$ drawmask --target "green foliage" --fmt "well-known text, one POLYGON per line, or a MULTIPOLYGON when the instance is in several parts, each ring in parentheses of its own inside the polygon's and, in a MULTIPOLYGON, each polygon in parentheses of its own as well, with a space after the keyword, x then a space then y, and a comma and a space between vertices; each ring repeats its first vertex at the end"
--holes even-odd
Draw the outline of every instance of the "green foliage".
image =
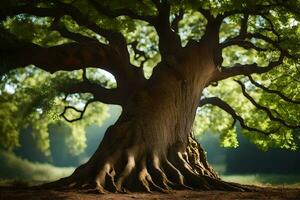
MULTIPOLYGON (((103 104, 94 103, 90 104, 82 120, 71 124, 63 120, 59 115, 67 104, 82 109, 85 102, 92 98, 92 94, 75 94, 66 96, 57 89, 62 85, 67 85, 81 81, 82 71, 66 72, 58 72, 52 75, 31 66, 26 68, 13 71, 1 78, 0 91, 0 147, 7 149, 13 149, 19 145, 19 131, 23 128, 29 126, 37 141, 38 148, 49 155, 48 125, 54 123, 63 123, 70 127, 72 133, 67 143, 74 154, 80 153, 85 147, 85 127, 93 123, 100 123, 105 117, 106 108, 103 104)), ((153 69, 161 59, 158 44, 159 38, 154 28, 148 23, 123 16, 112 18, 99 14, 93 6, 84 0, 64 0, 63 3, 70 3, 100 27, 122 32, 127 40, 131 63, 138 67, 143 67, 144 73, 148 79, 151 75, 153 69)), ((241 130, 253 143, 265 150, 271 147, 277 147, 289 149, 296 149, 300 131, 286 128, 279 123, 269 120, 265 112, 256 108, 242 94, 239 85, 231 79, 218 82, 218 87, 208 87, 204 92, 204 96, 218 96, 233 107, 240 116, 244 118, 247 125, 269 132, 277 128, 279 132, 266 136, 258 133, 241 130)), ((13 17, 9 17, 1 22, 0 26, 16 36, 20 39, 47 47, 71 42, 71 40, 63 37, 56 31, 51 29, 53 25, 107 43, 103 37, 87 28, 76 23, 71 16, 63 16, 56 25, 54 17, 38 17, 27 14, 20 14, 13 17)), ((264 5, 277 2, 273 0, 201 0, 171 0, 171 13, 170 20, 174 19, 177 12, 182 8, 185 14, 179 24, 179 33, 183 46, 190 40, 199 40, 203 36, 207 22, 202 14, 198 12, 198 8, 209 9, 214 16, 227 11, 245 8, 254 8, 257 4, 264 5)), ((295 55, 300 56, 300 34, 299 15, 292 14, 285 9, 273 8, 268 16, 280 38, 270 31, 271 24, 261 16, 250 15, 248 25, 248 33, 258 33, 278 41, 278 45, 286 51, 295 55)), ((198 111, 194 127, 196 134, 207 131, 220 133, 220 142, 223 147, 238 147, 237 134, 239 127, 237 122, 234 127, 234 122, 230 115, 216 107, 210 106, 205 106, 198 111)), ((300 73, 299 60, 285 59, 284 64, 265 74, 252 76, 256 81, 271 89, 280 91, 292 99, 300 99, 300 73)), ((237 46, 231 46, 224 49, 222 53, 224 59, 222 66, 231 67, 234 63, 247 64, 256 63, 261 66, 267 66, 270 61, 276 61, 280 54, 269 44, 259 39, 250 39, 255 46, 268 50, 262 52, 247 49, 237 46)), ((235 77, 244 83, 249 94, 260 104, 269 108, 274 116, 284 119, 291 124, 300 124, 300 118, 299 105, 286 102, 277 96, 253 86, 247 77, 235 77)), ((104 0, 98 2, 114 11, 125 8, 135 12, 136 14, 148 16, 157 14, 157 10, 151 0, 130 0, 125 2, 118 0, 104 0)), ((237 14, 224 19, 219 34, 220 42, 238 35, 240 31, 240 26, 243 15, 237 14)), ((107 77, 99 69, 89 68, 86 75, 92 82, 100 84, 107 88, 116 88, 117 84, 112 77, 107 77)), ((24 4, 24 1, 11 1, 5 0, 0 7, 0 13, 4 12, 17 4, 24 4)), ((65 114, 68 119, 78 118, 79 113, 69 109, 65 114)), ((289 1, 290 7, 300 11, 300 4, 299 0, 289 1)), ((38 5, 44 7, 52 6, 50 2, 44 1, 38 5)), ((14 41, 4 40, 7 47, 14 41)))
MULTIPOLYGON (((270 120, 265 112, 255 107, 242 95, 240 87, 231 79, 219 82, 217 87, 208 87, 205 92, 205 96, 215 96, 219 97, 230 105, 238 114, 244 118, 247 125, 268 132, 277 131, 268 136, 258 133, 241 130, 248 138, 260 148, 264 150, 271 148, 282 148, 294 150, 298 148, 299 142, 299 130, 295 130, 288 128, 277 122, 270 120)), ((281 36, 279 38, 269 30, 271 26, 269 22, 261 17, 250 15, 248 25, 248 32, 262 34, 274 40, 279 39, 278 45, 295 56, 299 56, 300 32, 299 17, 283 10, 274 9, 268 17, 272 22, 275 30, 281 36)), ((270 89, 279 91, 291 99, 295 100, 299 100, 299 81, 300 74, 299 59, 294 59, 286 58, 283 64, 267 73, 260 75, 256 75, 252 76, 254 80, 270 89)), ((195 129, 198 134, 202 132, 209 131, 220 133, 220 145, 236 147, 236 129, 240 127, 238 123, 232 128, 233 121, 229 115, 211 106, 204 106, 198 113, 195 124, 195 129)), ((300 119, 299 112, 300 108, 299 104, 295 104, 285 101, 276 94, 269 93, 252 85, 248 78, 242 76, 234 78, 242 81, 245 85, 248 93, 254 98, 257 103, 270 109, 271 113, 276 117, 284 120, 289 124, 300 125, 300 119)), ((252 49, 250 50, 237 46, 232 46, 228 47, 223 50, 223 66, 230 67, 235 63, 246 64, 256 63, 260 66, 267 66, 270 61, 275 61, 279 58, 279 53, 273 49, 270 45, 261 40, 251 40, 252 43, 261 48, 269 50, 260 52, 252 49)), ((220 37, 220 41, 237 36, 240 30, 241 15, 234 15, 225 19, 221 27, 220 37)), ((225 6, 220 3, 212 4, 214 6, 221 5, 220 12, 225 11, 231 7, 249 7, 262 2, 258 1, 226 1, 225 6)), ((293 1, 295 7, 299 7, 299 2, 293 1)))
POLYGON ((104 70, 103 70, 96 68, 87 68, 86 71, 86 75, 89 80, 94 83, 96 83, 108 89, 116 88, 117 87, 117 83, 113 75, 112 75, 104 70))
MULTIPOLYGON (((282 148, 296 150, 299 139, 299 131, 288 128, 277 122, 270 120, 265 112, 256 108, 248 99, 244 97, 238 84, 231 79, 227 79, 219 83, 218 87, 208 87, 205 92, 205 96, 215 96, 219 97, 226 102, 241 116, 242 116, 248 126, 257 128, 266 132, 277 131, 267 136, 255 132, 242 129, 242 133, 261 149, 266 150, 270 148, 282 148)), ((207 132, 212 132, 220 134, 220 144, 225 147, 237 147, 238 145, 236 139, 237 129, 240 125, 233 126, 233 121, 230 115, 216 107, 210 106, 204 106, 199 110, 195 121, 194 128, 195 132, 199 134, 207 132)), ((300 124, 300 117, 299 115, 300 105, 289 103, 283 100, 275 94, 271 94, 254 87, 247 78, 238 77, 241 80, 246 84, 247 91, 259 104, 269 108, 274 116, 283 119, 290 124, 300 124)), ((268 88, 284 91, 284 94, 295 99, 299 99, 299 84, 289 82, 289 78, 292 79, 300 76, 300 74, 295 72, 290 72, 287 79, 282 77, 282 73, 274 72, 278 70, 285 70, 287 66, 284 65, 262 76, 254 76, 255 80, 266 86, 271 86, 268 88), (267 77, 264 81, 262 77, 267 77), (269 83, 271 79, 273 83, 269 83)))
MULTIPOLYGON (((70 123, 65 120, 60 116, 65 106, 70 105, 80 109, 85 105, 86 101, 93 96, 89 94, 76 94, 66 96, 57 89, 63 84, 70 84, 81 80, 82 73, 78 71, 70 72, 58 72, 52 75, 35 67, 29 66, 29 67, 12 71, 3 77, 0 86, 0 128, 1 132, 0 137, 0 148, 11 150, 19 146, 19 134, 20 130, 27 127, 31 128, 33 136, 37 140, 36 144, 38 149, 48 155, 50 154, 49 148, 50 148, 48 128, 49 124, 56 124, 61 123, 71 128, 71 134, 66 144, 70 147, 70 151, 74 154, 78 154, 82 152, 86 146, 85 128, 92 124, 100 124, 107 116, 107 107, 100 103, 91 103, 88 107, 82 120, 70 123)), ((73 113, 67 113, 66 118, 71 119, 78 118, 78 112, 73 113)))
POLYGON ((179 26, 179 34, 181 38, 183 45, 185 45, 188 41, 192 39, 195 40, 200 40, 203 35, 205 30, 206 20, 199 12, 195 12, 194 10, 188 10, 185 14, 183 19, 180 21, 179 26))
POLYGON ((5 183, 11 185, 26 186, 25 183, 37 181, 38 182, 42 182, 53 181, 65 176, 70 175, 74 171, 74 167, 56 167, 48 163, 44 163, 32 162, 28 160, 20 158, 11 152, 0 150, 0 177, 1 177, 0 181, 0 185, 4 187, 5 183), (2 179, 5 176, 8 180, 2 179))
POLYGON ((20 39, 25 41, 29 41, 33 43, 38 44, 42 46, 53 46, 69 42, 71 40, 62 38, 58 32, 57 31, 53 31, 50 29, 53 19, 49 17, 36 17, 31 15, 25 14, 21 14, 14 17, 10 18, 5 21, 4 20, 3 26, 20 39))

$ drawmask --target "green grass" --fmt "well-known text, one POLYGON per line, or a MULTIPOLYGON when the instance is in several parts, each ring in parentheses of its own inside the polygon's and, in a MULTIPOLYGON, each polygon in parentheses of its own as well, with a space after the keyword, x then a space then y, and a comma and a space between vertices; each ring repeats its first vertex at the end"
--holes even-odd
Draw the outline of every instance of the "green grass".
POLYGON ((249 174, 235 174, 233 175, 221 175, 221 178, 226 181, 252 185, 267 186, 273 186, 286 187, 284 186, 293 187, 300 187, 300 174, 249 174))
POLYGON ((0 151, 0 184, 7 183, 7 182, 19 184, 21 182, 43 182, 56 180, 63 177, 70 175, 74 171, 75 167, 57 167, 52 165, 48 163, 44 163, 32 162, 28 160, 15 156, 14 154, 10 152, 0 151))

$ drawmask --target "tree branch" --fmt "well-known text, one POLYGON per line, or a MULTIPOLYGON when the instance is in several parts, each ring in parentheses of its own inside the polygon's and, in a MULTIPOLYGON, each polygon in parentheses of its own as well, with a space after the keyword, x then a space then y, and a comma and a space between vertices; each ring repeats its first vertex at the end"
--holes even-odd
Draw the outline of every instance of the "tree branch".
POLYGON ((250 76, 248 76, 249 79, 252 84, 259 88, 260 88, 265 91, 269 93, 275 94, 279 96, 282 99, 287 102, 295 104, 300 104, 300 101, 294 100, 291 99, 286 96, 279 91, 270 89, 262 85, 257 82, 250 76))
POLYGON ((135 59, 140 59, 138 58, 142 57, 146 59, 148 58, 147 54, 145 54, 147 53, 141 50, 139 50, 137 46, 138 46, 138 41, 134 41, 134 42, 128 44, 132 47, 132 48, 134 52, 135 55, 134 56, 135 59))
POLYGON ((176 12, 175 17, 171 24, 171 27, 174 32, 178 33, 178 26, 179 22, 183 19, 184 13, 184 12, 183 8, 180 8, 179 13, 177 13, 176 12))
POLYGON ((300 16, 300 12, 298 7, 297 9, 297 5, 296 7, 292 5, 290 5, 288 4, 292 2, 293 4, 293 1, 280 1, 282 2, 278 3, 278 6, 282 6, 280 7, 284 8, 289 12, 294 14, 295 15, 300 16))
POLYGON ((137 80, 143 80, 143 74, 137 73, 134 67, 130 63, 130 58, 125 37, 119 32, 112 30, 104 29, 100 27, 86 16, 78 9, 71 4, 63 3, 56 0, 52 0, 61 8, 76 21, 79 25, 84 26, 90 29, 106 38, 109 42, 110 47, 114 50, 114 58, 111 63, 112 66, 118 66, 119 70, 119 73, 113 73, 118 79, 128 84, 128 80, 132 79, 137 80))
POLYGON ((60 92, 61 91, 68 94, 79 93, 89 93, 93 94, 94 98, 93 100, 98 101, 100 101, 107 104, 111 104, 122 105, 123 99, 122 92, 120 88, 112 89, 107 89, 98 84, 92 83, 85 78, 83 81, 72 85, 68 87, 64 87, 60 88, 60 92))
POLYGON ((167 62, 165 63, 170 66, 174 65, 173 61, 177 60, 175 58, 181 48, 181 40, 179 36, 176 32, 172 30, 169 18, 170 18, 170 14, 171 6, 168 0, 161 1, 157 0, 152 0, 158 11, 158 13, 157 17, 156 17, 153 25, 159 37, 159 50, 161 54, 161 58, 163 62, 167 62), (170 61, 171 59, 172 61, 171 63, 170 61))
POLYGON ((278 40, 280 39, 280 35, 276 30, 272 21, 265 15, 260 15, 269 23, 270 27, 271 28, 265 30, 268 30, 275 34, 276 35, 278 40))
POLYGON ((111 60, 117 58, 113 58, 113 52, 109 46, 98 43, 89 42, 91 43, 70 43, 47 48, 36 45, 30 44, 28 46, 17 48, 6 47, 6 49, 1 49, 0 54, 1 60, 6 60, 6 67, 10 70, 20 67, 24 67, 28 65, 33 64, 40 68, 45 70, 51 73, 61 70, 71 71, 80 69, 85 66, 94 67, 100 67, 104 69, 113 73, 117 73, 118 71, 117 67, 109 67, 111 60))
MULTIPOLYGON (((112 43, 119 43, 116 40, 116 32, 111 30, 100 28, 96 23, 92 21, 86 16, 78 9, 71 4, 65 3, 55 0, 50 0, 55 3, 55 6, 51 8, 40 8, 29 5, 15 7, 10 10, 8 10, 4 13, 3 14, 7 16, 11 16, 23 13, 31 14, 36 16, 43 17, 53 17, 58 19, 65 15, 67 15, 71 16, 73 20, 75 20, 78 25, 83 26, 106 38, 112 43)), ((119 36, 118 39, 120 39, 119 36)))
POLYGON ((240 34, 239 32, 240 35, 245 35, 247 32, 248 26, 249 14, 244 14, 244 16, 241 22, 240 34))
POLYGON ((266 113, 270 120, 278 122, 286 127, 293 129, 300 128, 300 126, 298 125, 292 125, 281 119, 274 116, 269 108, 268 108, 257 103, 246 91, 246 89, 243 83, 237 80, 235 80, 240 86, 242 90, 243 95, 254 105, 257 109, 262 110, 266 113))
MULTIPOLYGON (((215 60, 220 61, 217 63, 221 63, 223 59, 222 56, 222 49, 223 49, 229 46, 236 45, 240 46, 246 49, 254 49, 258 51, 269 51, 265 48, 258 47, 251 42, 246 40, 247 39, 255 38, 263 40, 271 45, 280 52, 280 56, 278 61, 271 61, 267 67, 261 67, 256 64, 257 63, 245 65, 237 64, 235 66, 228 68, 223 67, 219 67, 220 70, 215 70, 215 75, 211 81, 214 82, 238 75, 249 75, 254 73, 261 74, 269 71, 275 67, 283 63, 283 60, 285 57, 293 59, 297 59, 297 56, 291 55, 288 51, 281 47, 278 41, 280 39, 280 35, 276 32, 275 28, 270 19, 266 17, 265 13, 257 12, 252 8, 242 8, 244 9, 226 12, 220 17, 228 16, 234 13, 244 13, 244 18, 242 19, 240 33, 239 35, 233 38, 230 38, 219 44, 219 45, 216 49, 215 60), (248 18, 250 14, 258 14, 262 16, 268 22, 270 26, 270 30, 276 35, 278 40, 274 40, 260 33, 247 33, 247 27, 248 18)), ((262 9, 266 7, 263 6, 258 6, 262 9)), ((276 6, 274 5, 268 5, 267 7, 276 6)))
POLYGON ((275 47, 277 49, 284 52, 286 57, 291 57, 280 45, 278 42, 279 41, 275 41, 268 37, 260 33, 248 33, 240 32, 244 34, 241 34, 233 38, 230 38, 219 44, 219 46, 220 50, 231 45, 243 45, 243 43, 251 43, 254 49, 259 47, 256 47, 250 42, 245 39, 250 39, 254 38, 263 40, 268 43, 275 47))
POLYGON ((66 27, 61 27, 59 28, 53 28, 53 30, 55 30, 59 32, 62 37, 73 40, 74 41, 80 43, 97 42, 99 41, 93 38, 88 37, 81 34, 72 32, 65 28, 66 27))
POLYGON ((217 15, 216 19, 221 20, 222 20, 227 17, 238 14, 255 15, 263 15, 268 14, 268 13, 270 10, 270 8, 278 6, 277 2, 276 4, 262 5, 256 5, 252 7, 242 7, 240 8, 227 11, 222 14, 217 15))
MULTIPOLYGON (((55 3, 53 8, 42 8, 34 7, 31 5, 27 5, 13 8, 12 10, 7 11, 4 14, 8 16, 22 13, 26 13, 41 17, 44 16, 50 16, 58 19, 64 15, 70 15, 80 26, 84 26, 93 31, 105 37, 109 41, 109 45, 102 44, 98 42, 92 43, 91 42, 79 44, 69 44, 46 48, 42 48, 36 45, 31 45, 30 48, 22 49, 18 49, 16 55, 10 53, 13 57, 21 57, 17 67, 24 66, 30 64, 34 64, 43 69, 52 73, 58 70, 70 70, 79 69, 86 66, 91 67, 100 67, 112 73, 120 81, 127 83, 129 79, 138 80, 143 80, 143 73, 137 73, 134 67, 130 63, 126 40, 121 33, 101 28, 86 16, 80 12, 80 10, 70 4, 60 2, 56 0, 51 0, 55 3), (69 59, 63 57, 66 55, 69 59)), ((60 33, 73 39, 82 42, 90 39, 75 33, 69 32, 65 30, 59 29, 60 33)), ((1 56, 10 54, 6 52, 1 52, 1 56)))
POLYGON ((251 42, 246 40, 241 40, 243 39, 239 40, 238 39, 236 40, 229 40, 224 42, 219 45, 219 48, 222 49, 223 49, 230 46, 236 45, 242 47, 246 49, 254 49, 254 50, 262 52, 263 51, 267 51, 267 49, 259 47, 258 47, 251 42))
POLYGON ((256 128, 250 127, 247 125, 246 124, 243 118, 236 113, 236 112, 229 104, 217 97, 209 97, 200 100, 199 106, 204 106, 202 105, 210 104, 218 107, 223 110, 229 114, 230 114, 234 121, 233 126, 237 120, 240 124, 242 128, 247 130, 249 131, 253 131, 261 133, 265 135, 269 135, 273 133, 274 133, 274 131, 268 132, 266 132, 256 128))
POLYGON ((205 9, 201 7, 197 10, 208 20, 206 21, 210 21, 214 20, 214 17, 209 10, 205 9))
POLYGON ((80 110, 72 106, 65 106, 63 112, 59 115, 62 117, 68 122, 72 123, 76 121, 78 121, 82 119, 87 108, 89 104, 95 101, 96 100, 90 100, 88 101, 87 101, 83 109, 84 110, 80 110), (72 109, 75 110, 75 111, 80 113, 80 116, 77 118, 72 119, 68 119, 65 115, 68 109, 72 109))
POLYGON ((227 68, 223 67, 220 68, 220 70, 216 70, 211 82, 214 82, 226 79, 227 78, 239 75, 243 75, 247 76, 255 73, 258 74, 260 74, 265 73, 282 64, 284 59, 285 55, 282 51, 279 58, 277 61, 272 61, 265 67, 258 66, 256 63, 252 64, 248 64, 244 65, 240 64, 236 64, 235 66, 227 68))
POLYGON ((91 21, 88 17, 81 13, 82 12, 71 4, 63 3, 56 0, 53 0, 57 5, 60 9, 63 9, 64 14, 70 15, 80 26, 84 26, 104 37, 109 41, 110 45, 122 52, 124 55, 124 59, 127 63, 128 65, 129 58, 129 54, 127 51, 127 47, 126 40, 123 35, 119 32, 118 32, 111 30, 102 28, 98 26, 95 22, 91 21))
POLYGON ((62 37, 64 37, 80 43, 93 42, 98 42, 98 40, 93 38, 88 37, 81 34, 72 32, 67 29, 64 25, 59 23, 60 18, 55 17, 53 22, 52 23, 51 28, 54 30, 58 31, 62 37))
POLYGON ((106 6, 103 6, 103 4, 98 2, 97 0, 89 0, 89 1, 95 8, 99 13, 105 15, 109 17, 114 18, 121 16, 127 16, 133 19, 136 19, 148 22, 148 23, 153 24, 155 17, 153 16, 149 16, 139 15, 136 13, 129 9, 123 8, 124 9, 113 10, 106 6))

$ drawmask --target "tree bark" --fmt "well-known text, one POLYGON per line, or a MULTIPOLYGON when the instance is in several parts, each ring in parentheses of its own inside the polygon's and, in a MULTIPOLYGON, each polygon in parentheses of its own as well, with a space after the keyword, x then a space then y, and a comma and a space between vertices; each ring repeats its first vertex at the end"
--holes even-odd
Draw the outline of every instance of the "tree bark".
POLYGON ((189 45, 178 55, 174 63, 162 62, 154 71, 152 76, 145 85, 133 95, 123 106, 123 111, 117 122, 107 130, 103 139, 97 150, 88 162, 77 168, 71 176, 45 185, 51 187, 55 186, 72 187, 85 187, 95 189, 101 193, 108 191, 114 192, 135 191, 166 191, 170 189, 195 188, 206 190, 212 189, 229 190, 241 190, 241 187, 221 181, 216 173, 207 163, 204 151, 191 134, 191 129, 202 91, 209 82, 214 73, 215 68, 212 55, 212 50, 194 45, 189 45))

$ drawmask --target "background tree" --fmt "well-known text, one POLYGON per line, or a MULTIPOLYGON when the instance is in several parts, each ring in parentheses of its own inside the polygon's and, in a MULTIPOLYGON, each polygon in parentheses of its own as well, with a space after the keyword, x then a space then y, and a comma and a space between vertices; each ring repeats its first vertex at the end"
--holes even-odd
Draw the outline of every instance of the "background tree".
MULTIPOLYGON (((299 81, 299 16, 300 2, 296 0, 292 1, 268 0, 260 1, 215 1, 211 0, 199 1, 168 1, 150 0, 138 1, 132 0, 124 2, 118 1, 78 0, 74 1, 44 0, 27 1, 16 0, 3 2, 0 9, 1 22, 0 37, 1 45, 0 50, 1 72, 2 76, 1 89, 1 112, 2 146, 6 148, 12 148, 18 145, 18 130, 28 124, 41 133, 39 137, 47 139, 47 128, 53 117, 63 123, 84 123, 74 127, 74 138, 81 138, 85 125, 101 120, 97 114, 104 110, 98 102, 121 105, 123 110, 116 124, 108 129, 98 149, 88 162, 77 168, 71 176, 47 185, 50 186, 95 188, 99 191, 152 190, 164 191, 173 188, 191 188, 237 190, 243 189, 238 185, 221 181, 211 167, 207 164, 204 152, 191 133, 194 120, 197 112, 196 126, 204 130, 208 129, 221 131, 222 145, 237 146, 235 124, 239 124, 250 139, 264 149, 273 146, 291 149, 297 148, 294 138, 299 137, 299 81), (105 70, 114 75, 116 83, 112 85, 99 69, 105 70), (52 107, 56 110, 51 114, 52 107)), ((40 147, 47 151, 48 145, 43 143, 40 147)))

